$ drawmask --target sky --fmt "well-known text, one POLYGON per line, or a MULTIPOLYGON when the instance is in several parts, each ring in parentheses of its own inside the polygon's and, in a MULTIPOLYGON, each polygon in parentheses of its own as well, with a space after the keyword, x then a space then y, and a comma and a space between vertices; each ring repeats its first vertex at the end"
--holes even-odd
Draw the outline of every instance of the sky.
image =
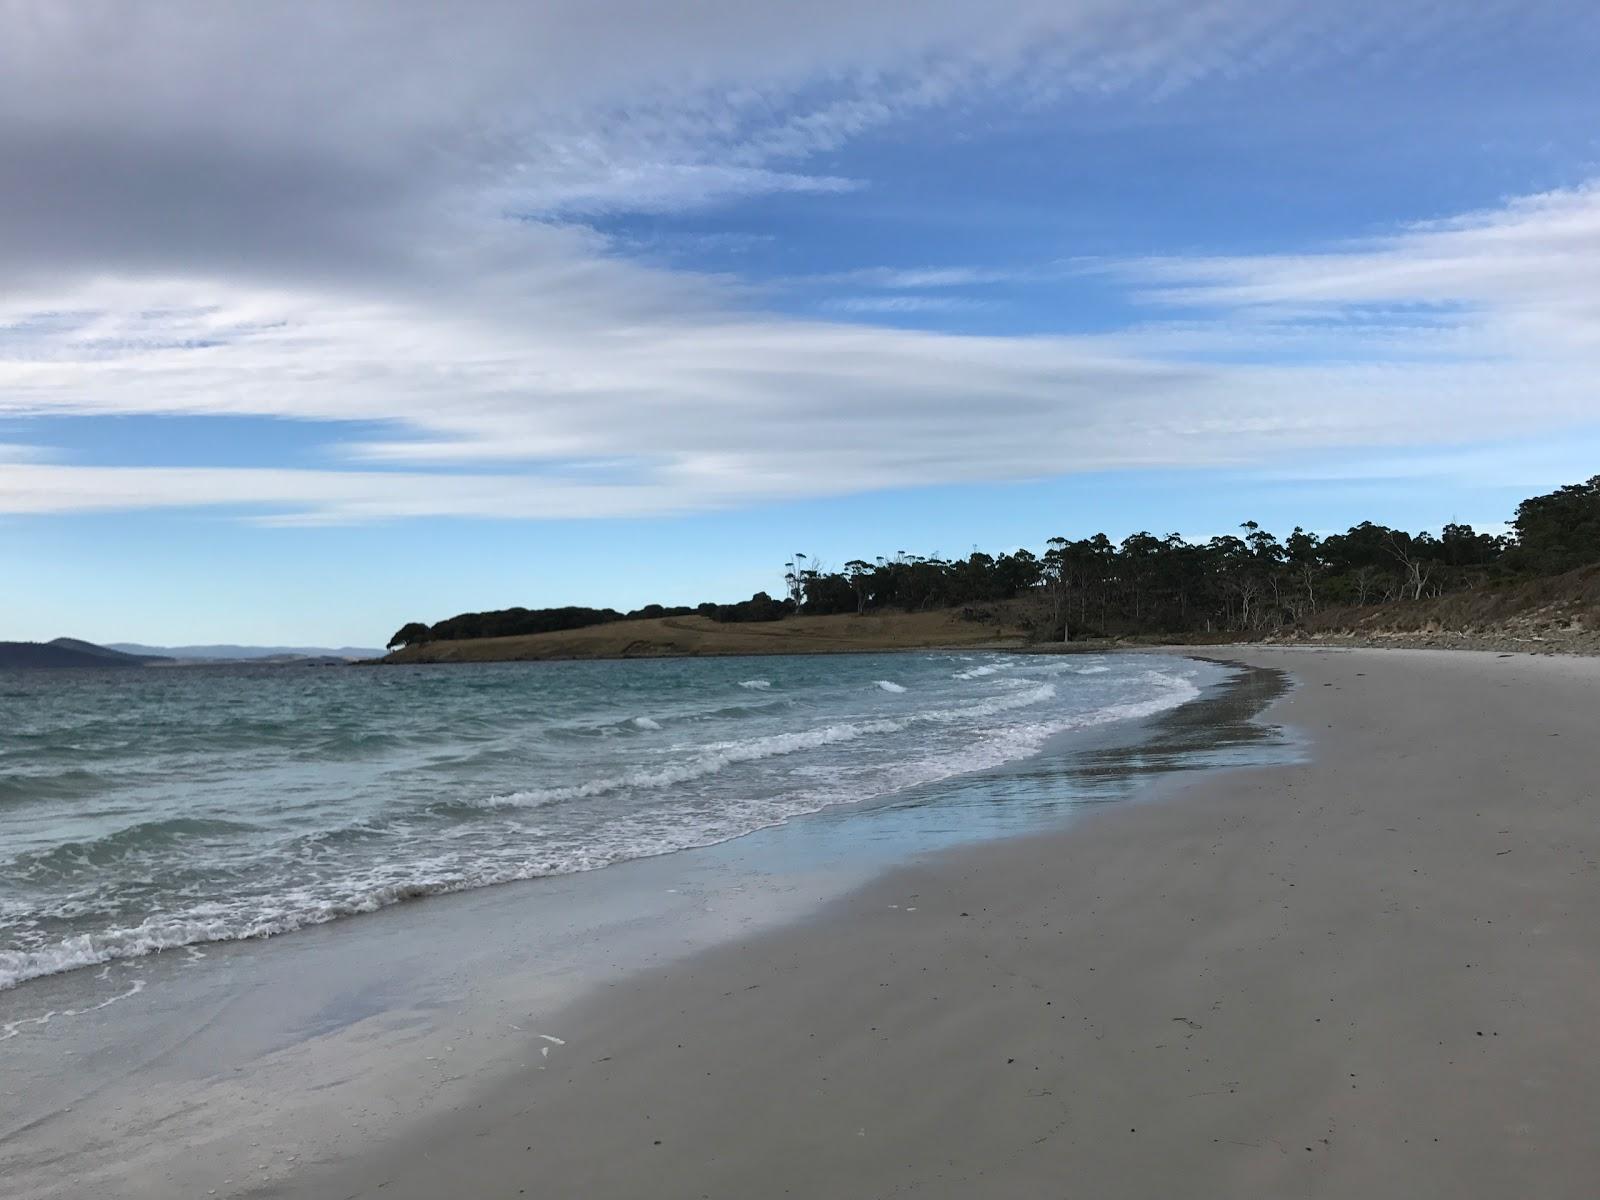
POLYGON ((0 2, 0 638, 380 645, 402 623, 503 606, 693 604, 780 589, 784 561, 1036 548, 1053 536, 1231 533, 1243 520, 1329 532, 1368 518, 1422 530, 1454 520, 1498 530, 1522 497, 1600 473, 1600 13, 1591 0, 1183 0, 935 0, 903 4, 543 0, 542 4, 0 2))

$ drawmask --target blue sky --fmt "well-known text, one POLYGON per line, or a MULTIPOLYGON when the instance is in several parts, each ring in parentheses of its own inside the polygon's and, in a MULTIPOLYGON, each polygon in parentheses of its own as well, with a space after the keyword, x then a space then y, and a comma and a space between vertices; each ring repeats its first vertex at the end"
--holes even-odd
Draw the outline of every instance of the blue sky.
POLYGON ((1588 4, 1203 2, 966 4, 951 0, 888 11, 739 5, 546 5, 537 12, 350 4, 312 24, 309 7, 197 11, 161 5, 8 8, 0 73, 0 637, 379 644, 402 622, 503 605, 691 603, 777 588, 785 557, 1002 549, 1103 530, 1214 535, 1247 520, 1332 531, 1368 517, 1416 527, 1506 521, 1519 497, 1600 472, 1600 103, 1600 16, 1588 4))

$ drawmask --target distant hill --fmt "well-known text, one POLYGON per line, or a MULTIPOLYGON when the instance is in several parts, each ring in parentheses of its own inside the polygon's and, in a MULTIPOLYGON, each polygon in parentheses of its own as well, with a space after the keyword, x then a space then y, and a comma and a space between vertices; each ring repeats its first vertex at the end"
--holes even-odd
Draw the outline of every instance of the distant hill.
POLYGON ((173 660, 164 656, 129 653, 73 638, 58 638, 46 643, 18 642, 0 642, 0 668, 134 668, 173 660))
POLYGON ((198 660, 213 661, 264 660, 287 661, 303 658, 319 658, 338 659, 383 657, 384 651, 373 648, 350 647, 258 646, 227 644, 193 645, 165 647, 128 643, 110 643, 108 648, 133 655, 155 655, 177 660, 192 661, 198 660))
POLYGON ((584 628, 520 636, 437 641, 408 646, 385 657, 386 663, 415 663, 857 652, 937 647, 1014 647, 1023 645, 1026 634, 1002 613, 989 620, 970 620, 958 609, 910 613, 893 611, 863 615, 798 616, 767 623, 721 623, 700 615, 610 622, 584 628))

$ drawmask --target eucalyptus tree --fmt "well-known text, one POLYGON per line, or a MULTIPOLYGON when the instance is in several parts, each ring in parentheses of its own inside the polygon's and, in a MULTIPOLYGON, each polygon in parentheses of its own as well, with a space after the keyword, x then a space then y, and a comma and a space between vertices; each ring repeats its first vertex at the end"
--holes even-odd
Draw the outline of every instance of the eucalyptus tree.
POLYGON ((1227 629, 1254 633, 1335 605, 1421 599, 1500 577, 1565 570, 1600 560, 1600 476, 1521 502, 1511 536, 1480 533, 1465 523, 1446 523, 1438 537, 1365 521, 1321 538, 1297 525, 1283 541, 1255 521, 1242 522, 1239 533, 1191 545, 1175 532, 1162 539, 1143 529, 1114 542, 1103 532, 1075 539, 1051 537, 1041 555, 1024 548, 994 555, 977 550, 953 560, 899 550, 889 557, 851 558, 839 572, 827 569, 819 558, 796 552, 785 564, 783 600, 760 593, 738 604, 704 603, 694 610, 650 605, 630 613, 580 608, 512 609, 458 615, 432 625, 410 622, 391 638, 391 647, 431 640, 536 633, 638 617, 677 615, 694 611, 722 621, 777 620, 796 612, 816 614, 957 607, 1017 601, 1019 619, 1036 621, 1064 640, 1087 634, 1227 629))

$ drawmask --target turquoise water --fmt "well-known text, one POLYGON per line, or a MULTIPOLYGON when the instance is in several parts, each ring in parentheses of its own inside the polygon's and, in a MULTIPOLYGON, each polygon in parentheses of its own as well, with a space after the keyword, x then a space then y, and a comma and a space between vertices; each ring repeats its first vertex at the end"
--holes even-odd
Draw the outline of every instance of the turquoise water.
POLYGON ((1220 667, 1164 656, 1035 657, 988 654, 901 654, 398 668, 202 668, 0 674, 0 989, 42 975, 199 943, 265 936, 374 910, 409 898, 576 871, 727 840, 838 804, 850 804, 1030 758, 1056 734, 1136 720, 1183 704, 1226 673, 1220 667))

